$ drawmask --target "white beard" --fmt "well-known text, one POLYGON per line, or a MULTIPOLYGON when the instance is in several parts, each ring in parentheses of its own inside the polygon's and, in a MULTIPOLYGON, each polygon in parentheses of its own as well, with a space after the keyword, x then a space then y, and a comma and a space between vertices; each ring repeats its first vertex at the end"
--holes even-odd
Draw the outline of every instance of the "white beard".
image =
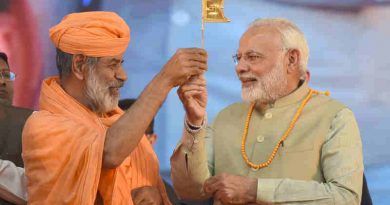
POLYGON ((119 99, 119 97, 110 95, 110 90, 109 90, 111 86, 115 86, 117 84, 115 83, 110 83, 107 85, 103 85, 108 83, 103 82, 95 72, 93 67, 90 67, 88 71, 89 72, 88 76, 86 80, 85 94, 89 100, 90 104, 90 108, 96 113, 100 114, 109 112, 113 110, 117 107, 119 99))
POLYGON ((285 72, 284 72, 282 63, 280 62, 274 66, 270 72, 265 74, 262 76, 257 76, 251 73, 245 74, 240 75, 239 77, 252 78, 256 78, 256 83, 250 86, 242 88, 242 99, 246 102, 252 102, 269 103, 273 102, 286 94, 287 82, 287 77, 285 72))

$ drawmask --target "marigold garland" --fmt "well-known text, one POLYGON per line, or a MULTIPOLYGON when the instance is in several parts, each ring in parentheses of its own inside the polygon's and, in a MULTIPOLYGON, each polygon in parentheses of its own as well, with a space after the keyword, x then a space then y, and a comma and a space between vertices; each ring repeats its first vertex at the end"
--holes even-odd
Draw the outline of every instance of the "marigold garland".
POLYGON ((244 160, 246 164, 252 168, 256 169, 260 169, 269 166, 272 162, 281 144, 288 137, 290 133, 293 129, 305 106, 311 98, 313 94, 323 94, 329 96, 329 92, 321 92, 310 89, 308 94, 303 101, 297 111, 292 121, 291 122, 289 127, 282 137, 276 145, 267 161, 263 163, 257 164, 254 163, 249 160, 245 150, 245 146, 246 138, 248 133, 249 125, 252 114, 255 107, 255 103, 252 103, 249 110, 245 125, 244 134, 243 132, 241 147, 241 153, 244 160))

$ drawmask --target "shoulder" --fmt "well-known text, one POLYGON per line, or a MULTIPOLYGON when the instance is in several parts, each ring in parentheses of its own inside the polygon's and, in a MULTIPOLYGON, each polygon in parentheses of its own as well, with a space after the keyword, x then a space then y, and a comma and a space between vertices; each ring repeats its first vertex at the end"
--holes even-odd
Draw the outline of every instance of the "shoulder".
POLYGON ((27 120, 24 128, 24 132, 29 130, 29 132, 42 129, 47 130, 56 130, 61 129, 65 126, 59 126, 62 125, 72 126, 77 124, 78 123, 64 116, 62 116, 57 114, 53 114, 47 111, 36 111, 31 114, 27 120))
POLYGON ((75 120, 68 117, 56 114, 51 113, 47 111, 37 111, 33 112, 27 120, 25 125, 23 129, 22 138, 23 138, 22 142, 24 145, 29 144, 31 145, 43 143, 48 143, 55 142, 56 144, 59 142, 66 143, 70 143, 76 137, 84 136, 92 132, 96 132, 94 129, 82 124, 75 120))
POLYGON ((340 111, 345 110, 351 110, 345 104, 329 96, 328 96, 321 94, 315 94, 310 101, 310 102, 308 105, 308 107, 314 110, 320 110, 323 112, 325 112, 334 116, 336 116, 340 111))

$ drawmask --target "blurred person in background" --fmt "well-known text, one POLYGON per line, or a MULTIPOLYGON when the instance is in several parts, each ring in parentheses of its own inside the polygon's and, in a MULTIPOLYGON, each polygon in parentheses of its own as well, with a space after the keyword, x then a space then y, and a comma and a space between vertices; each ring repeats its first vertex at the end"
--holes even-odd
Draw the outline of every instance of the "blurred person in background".
POLYGON ((0 52, 0 205, 21 204, 26 204, 27 198, 26 182, 25 179, 23 165, 23 161, 21 156, 22 150, 22 144, 21 140, 22 136, 22 129, 27 118, 32 112, 31 110, 12 106, 12 102, 14 90, 13 84, 16 77, 15 73, 11 71, 6 53, 0 52))

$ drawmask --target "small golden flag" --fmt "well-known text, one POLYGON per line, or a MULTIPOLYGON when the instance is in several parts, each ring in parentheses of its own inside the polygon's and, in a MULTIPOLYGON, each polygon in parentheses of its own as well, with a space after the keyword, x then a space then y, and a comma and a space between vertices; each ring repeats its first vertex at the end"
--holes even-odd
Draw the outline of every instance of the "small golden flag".
POLYGON ((204 22, 230 22, 230 20, 225 17, 224 14, 224 0, 202 0, 202 18, 204 22))

